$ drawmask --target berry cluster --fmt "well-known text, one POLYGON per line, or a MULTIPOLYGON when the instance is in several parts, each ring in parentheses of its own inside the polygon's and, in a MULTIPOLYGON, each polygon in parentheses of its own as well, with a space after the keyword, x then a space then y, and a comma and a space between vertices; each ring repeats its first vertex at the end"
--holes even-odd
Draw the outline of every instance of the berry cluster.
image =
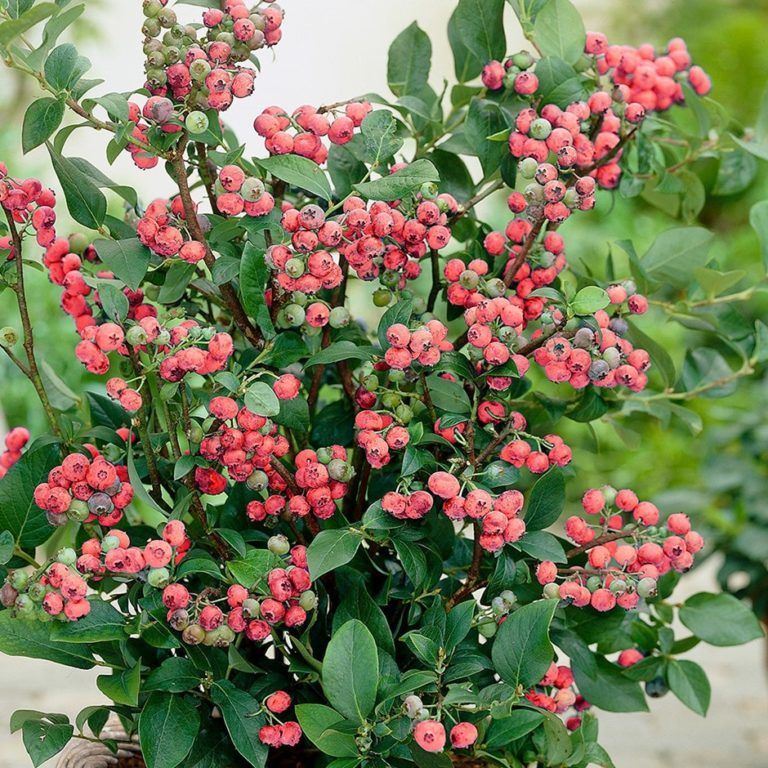
POLYGON ((526 699, 536 706, 550 712, 562 715, 572 708, 578 713, 566 719, 566 725, 569 730, 575 730, 580 726, 582 721, 578 714, 590 707, 589 703, 574 690, 574 678, 570 667, 557 664, 553 662, 545 675, 539 683, 525 693, 526 699))
POLYGON ((12 608, 19 617, 48 621, 55 619, 62 621, 74 621, 88 615, 91 609, 91 603, 86 599, 87 583, 74 569, 75 551, 70 549, 64 549, 59 552, 55 561, 42 570, 31 574, 26 571, 18 570, 9 572, 0 591, 0 604, 7 608, 12 608))
MULTIPOLYGON (((208 461, 215 462, 225 468, 229 477, 236 482, 246 482, 252 490, 261 490, 281 480, 271 467, 271 461, 287 454, 290 448, 286 437, 278 433, 277 425, 263 416, 255 413, 244 406, 240 407, 234 399, 226 396, 216 396, 208 403, 208 410, 213 420, 199 447, 199 454, 208 461)), ((197 467, 196 476, 200 490, 215 495, 225 489, 226 481, 222 474, 211 468, 197 467)))
POLYGON ((29 440, 30 434, 26 428, 22 427, 15 427, 8 432, 4 440, 5 450, 0 453, 0 480, 4 477, 13 465, 21 458, 22 452, 29 440))
POLYGON ((146 81, 146 88, 155 96, 167 96, 193 110, 213 109, 221 112, 230 107, 235 98, 245 98, 252 94, 256 72, 246 65, 253 52, 265 46, 275 45, 281 39, 282 9, 275 4, 267 8, 248 7, 243 0, 227 0, 223 9, 211 8, 203 13, 202 35, 198 31, 198 25, 180 25, 175 12, 160 0, 147 0, 144 4, 145 21, 143 25, 146 81))
POLYGON ((455 476, 445 471, 431 473, 426 486, 432 494, 443 500, 443 511, 451 520, 461 521, 468 517, 479 524, 481 547, 488 552, 499 552, 505 544, 518 541, 526 531, 525 521, 519 516, 524 504, 524 496, 517 490, 508 490, 495 497, 485 490, 478 488, 469 491, 465 497, 461 495, 461 484, 455 476))
POLYGON ((127 467, 114 465, 99 454, 98 450, 91 446, 86 446, 90 452, 90 457, 80 453, 69 454, 62 463, 50 471, 46 482, 40 483, 34 490, 34 502, 45 512, 51 525, 60 526, 70 521, 85 522, 97 520, 100 525, 110 527, 117 525, 123 517, 123 511, 132 501, 133 489, 128 480, 127 467))
POLYGON ((612 84, 622 89, 629 107, 639 108, 649 111, 665 111, 675 104, 684 102, 683 83, 687 82, 699 96, 707 95, 711 88, 711 81, 701 67, 693 66, 685 42, 678 37, 670 41, 660 56, 650 43, 636 47, 624 45, 609 45, 606 35, 599 33, 588 33, 585 47, 586 53, 595 57, 597 71, 602 76, 606 76, 612 84))
MULTIPOLYGON (((5 163, 0 162, 0 204, 12 217, 15 223, 25 225, 30 224, 35 231, 37 243, 45 248, 56 239, 55 225, 56 215, 54 208, 56 200, 52 190, 43 186, 39 180, 32 178, 21 180, 10 177, 5 163)), ((9 259, 15 257, 14 246, 11 236, 0 237, 0 249, 10 251, 9 259)))
POLYGON ((115 529, 101 539, 92 538, 84 542, 76 564, 78 571, 98 579, 106 575, 121 577, 143 575, 149 585, 156 588, 163 588, 169 583, 171 570, 181 562, 191 547, 191 541, 182 522, 178 520, 168 522, 164 527, 161 539, 151 540, 143 547, 132 546, 128 535, 123 530, 115 529))
POLYGON ((244 213, 250 216, 264 216, 273 210, 275 203, 273 196, 265 190, 264 182, 255 177, 248 177, 238 165, 226 165, 220 169, 218 176, 218 186, 216 198, 216 208, 219 213, 228 216, 236 216, 244 213))
POLYGON ((604 311, 594 313, 598 328, 597 332, 588 327, 580 327, 570 339, 564 333, 555 333, 541 346, 534 351, 534 360, 542 367, 547 378, 554 382, 568 382, 576 389, 582 389, 590 384, 605 388, 623 386, 635 392, 641 391, 647 384, 647 371, 651 364, 650 357, 644 349, 636 348, 621 336, 629 330, 626 322, 620 315, 612 318, 604 311))
POLYGON ((475 744, 479 736, 477 728, 473 723, 462 721, 454 724, 447 735, 444 723, 430 717, 429 711, 424 705, 419 695, 411 694, 404 701, 404 709, 406 714, 413 722, 413 737, 416 742, 424 751, 432 753, 442 752, 449 738, 452 749, 469 749, 475 744))
POLYGON ((654 596, 658 578, 671 570, 685 572, 693 566, 694 555, 705 545, 702 537, 692 529, 687 515, 680 513, 671 514, 662 527, 658 508, 649 501, 640 501, 633 491, 626 489, 617 491, 607 486, 601 489, 589 489, 583 496, 582 505, 586 514, 599 516, 598 524, 592 525, 580 516, 570 516, 566 522, 566 534, 587 553, 587 565, 560 570, 550 561, 541 562, 536 570, 537 581, 545 586, 545 597, 558 597, 578 607, 589 605, 599 611, 608 611, 618 605, 626 609, 635 608, 640 599, 654 596))
POLYGON ((409 431, 404 427, 394 423, 394 419, 389 413, 380 413, 370 410, 362 410, 355 416, 355 426, 358 430, 356 438, 357 445, 364 450, 368 464, 375 469, 379 469, 388 464, 391 459, 390 450, 401 450, 406 447, 410 439, 409 431))
POLYGON ((515 438, 504 445, 499 454, 500 459, 508 462, 518 468, 525 466, 534 474, 541 474, 554 466, 564 467, 570 463, 572 458, 571 448, 558 435, 550 434, 540 438, 524 432, 526 425, 524 417, 518 413, 513 413, 510 418, 515 427, 515 438), (535 442, 536 450, 531 446, 531 442, 535 442))
POLYGON ((506 59, 503 63, 497 60, 492 60, 484 66, 481 75, 482 81, 486 88, 492 91, 498 91, 506 88, 519 95, 528 96, 533 94, 539 89, 539 79, 532 70, 535 60, 531 54, 526 51, 522 51, 506 59))
MULTIPOLYGON (((298 545, 291 549, 285 567, 275 567, 249 589, 234 583, 226 592, 226 609, 219 607, 218 590, 210 590, 194 596, 182 583, 169 583, 163 590, 162 601, 168 611, 167 620, 171 627, 182 632, 182 640, 189 645, 205 644, 209 646, 226 647, 233 643, 240 634, 255 642, 262 642, 271 636, 273 629, 283 626, 288 629, 303 626, 307 619, 307 612, 315 608, 318 599, 312 589, 306 562, 306 549, 298 545)), ((270 541, 270 551, 287 555, 289 546, 285 537, 273 537, 270 541)))
POLYGON ((187 229, 185 212, 181 198, 177 196, 171 200, 159 198, 149 204, 137 226, 137 233, 142 243, 160 256, 168 258, 177 256, 188 263, 197 263, 206 257, 205 245, 191 238, 187 229))
MULTIPOLYGON (((402 290, 408 280, 413 280, 421 274, 420 260, 430 251, 440 251, 448 245, 452 234, 448 226, 448 215, 458 212, 458 205, 453 197, 447 194, 434 195, 435 189, 424 187, 415 203, 403 200, 398 203, 372 202, 369 206, 360 198, 353 196, 346 198, 343 207, 344 215, 340 222, 343 229, 343 241, 337 248, 361 280, 377 279, 385 289, 402 290)), ((403 163, 391 167, 393 173, 405 167, 403 163)))
POLYGON ((426 367, 436 366, 440 361, 442 352, 453 350, 453 344, 447 340, 448 330, 440 321, 433 319, 422 325, 410 329, 405 325, 400 323, 394 324, 387 329, 386 338, 390 346, 385 352, 384 360, 389 367, 399 370, 404 370, 410 367, 415 362, 426 367))
POLYGON ((284 713, 291 707, 293 702, 291 697, 286 691, 277 690, 264 700, 264 711, 270 722, 259 729, 259 738, 262 743, 272 747, 291 746, 296 746, 301 739, 302 731, 298 723, 294 721, 281 722, 276 716, 284 713))
POLYGON ((301 106, 291 114, 279 106, 268 106, 254 121, 254 129, 265 141, 265 147, 271 155, 295 154, 312 160, 319 165, 327 161, 328 147, 321 141, 325 136, 331 144, 340 145, 349 143, 371 109, 371 105, 368 101, 347 103, 343 114, 336 116, 331 110, 332 118, 310 105, 301 106))

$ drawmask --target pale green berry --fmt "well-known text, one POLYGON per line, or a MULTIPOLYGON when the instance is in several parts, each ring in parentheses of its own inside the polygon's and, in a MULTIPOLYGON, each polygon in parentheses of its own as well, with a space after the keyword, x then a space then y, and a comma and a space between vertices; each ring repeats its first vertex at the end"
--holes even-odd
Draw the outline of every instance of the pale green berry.
POLYGON ((196 110, 189 113, 185 121, 185 124, 188 131, 193 134, 200 134, 206 131, 209 126, 209 120, 206 114, 201 111, 196 110))
POLYGON ((284 535, 281 534, 270 537, 267 543, 268 549, 274 554, 280 556, 287 554, 290 550, 290 542, 284 535))

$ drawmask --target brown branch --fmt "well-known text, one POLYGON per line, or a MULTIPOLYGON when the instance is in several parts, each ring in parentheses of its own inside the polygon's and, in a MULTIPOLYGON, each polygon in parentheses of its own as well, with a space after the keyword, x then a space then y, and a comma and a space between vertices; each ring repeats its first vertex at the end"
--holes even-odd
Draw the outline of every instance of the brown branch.
POLYGON ((427 306, 427 312, 433 312, 437 298, 441 289, 441 284, 439 266, 439 255, 436 249, 431 249, 430 253, 432 286, 428 297, 427 306))
POLYGON ((590 550, 597 546, 631 536, 635 532, 631 529, 622 529, 622 530, 604 534, 591 542, 582 546, 576 547, 566 552, 566 556, 570 559, 590 550))
POLYGON ((11 212, 4 209, 15 253, 16 271, 16 281, 12 287, 16 296, 23 332, 23 346, 27 359, 26 369, 7 347, 6 353, 32 383, 42 404, 52 431, 57 437, 61 437, 61 430, 54 410, 51 404, 40 374, 36 358, 34 344, 34 335, 29 313, 25 288, 21 238, 11 212))
POLYGON ((481 527, 477 521, 473 521, 474 534, 473 553, 472 561, 468 570, 466 583, 455 592, 447 601, 445 607, 447 612, 456 604, 476 590, 488 582, 480 579, 480 570, 482 562, 483 551, 480 541, 481 527))

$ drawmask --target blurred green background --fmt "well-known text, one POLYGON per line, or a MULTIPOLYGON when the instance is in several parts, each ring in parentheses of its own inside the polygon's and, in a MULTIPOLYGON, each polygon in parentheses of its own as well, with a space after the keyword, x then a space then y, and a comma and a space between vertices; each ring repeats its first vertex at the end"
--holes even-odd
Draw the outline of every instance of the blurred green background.
MULTIPOLYGON (((593 430, 565 419, 558 426, 574 449, 573 502, 583 489, 609 481, 617 487, 629 486, 667 511, 686 511, 727 556, 720 573, 725 584, 739 594, 749 594, 761 616, 768 616, 768 425, 764 416, 768 403, 768 383, 764 366, 727 397, 700 400, 690 405, 701 418, 703 429, 693 432, 677 418, 666 423, 639 413, 604 419, 593 430)), ((676 34, 683 34, 695 61, 707 70, 715 84, 712 96, 730 111, 736 131, 755 122, 768 77, 768 6, 763 2, 711 0, 678 0, 652 3, 588 2, 576 3, 584 11, 589 27, 601 27, 613 42, 663 44, 676 34)), ((721 271, 742 270, 745 274, 729 293, 766 281, 758 239, 749 224, 749 209, 754 202, 768 198, 768 170, 744 151, 735 151, 714 178, 707 179, 708 198, 697 219, 716 233, 715 256, 710 266, 721 271)), ((681 223, 669 213, 669 200, 663 197, 626 199, 603 192, 595 211, 572 218, 563 230, 567 238, 569 259, 578 271, 585 265, 603 264, 611 248, 616 256, 617 278, 630 277, 620 250, 610 244, 629 238, 641 254, 659 232, 681 223)), ((58 309, 59 291, 49 284, 44 273, 35 271, 28 276, 38 347, 45 359, 76 393, 91 382, 73 355, 74 338, 71 323, 58 309)), ((733 360, 732 351, 711 333, 670 322, 668 312, 657 306, 637 324, 667 349, 680 372, 685 349, 701 346, 718 348, 727 359, 733 360)), ((43 155, 21 159, 18 134, 9 126, 20 125, 24 107, 34 95, 29 83, 15 80, 6 71, 2 102, 5 126, 0 131, 0 157, 12 160, 16 174, 38 172, 43 155)), ((4 358, 0 358, 0 408, 8 426, 25 425, 36 435, 46 428, 31 387, 4 358)), ((726 324, 736 334, 768 314, 768 294, 758 291, 747 301, 718 305, 711 314, 718 324, 726 324)), ((0 326, 15 323, 15 308, 11 294, 0 294, 0 326)), ((76 33, 91 42, 104 33, 81 22, 76 33)), ((490 210, 493 225, 504 226, 505 211, 501 202, 490 210)), ((671 294, 654 297, 671 304, 683 297, 671 294)), ((445 33, 436 28, 428 30, 434 39, 445 33)), ((678 108, 674 119, 689 119, 678 108)))

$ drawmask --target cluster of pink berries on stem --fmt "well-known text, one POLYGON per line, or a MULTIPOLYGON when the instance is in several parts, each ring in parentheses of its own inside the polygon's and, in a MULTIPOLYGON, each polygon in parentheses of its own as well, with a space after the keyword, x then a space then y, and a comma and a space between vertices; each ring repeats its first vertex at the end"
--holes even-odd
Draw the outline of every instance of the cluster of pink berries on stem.
POLYGON ((30 438, 30 433, 25 427, 15 427, 8 432, 4 439, 5 450, 0 453, 0 480, 4 477, 10 469, 21 458, 22 453, 30 438))

